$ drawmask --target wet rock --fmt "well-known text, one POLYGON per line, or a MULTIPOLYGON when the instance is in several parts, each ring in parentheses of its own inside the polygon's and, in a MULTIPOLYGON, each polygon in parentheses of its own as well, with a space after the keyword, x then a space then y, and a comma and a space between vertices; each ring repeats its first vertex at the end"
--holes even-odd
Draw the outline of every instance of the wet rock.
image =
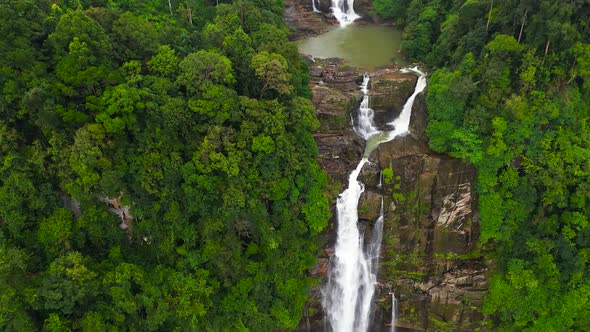
POLYGON ((329 272, 329 260, 326 258, 319 258, 317 264, 310 270, 309 271, 309 275, 313 277, 324 278, 322 277, 327 277, 329 272))
MULTIPOLYGON (((326 14, 331 14, 331 0, 315 0, 316 2, 316 7, 319 11, 325 15, 326 14)), ((300 0, 300 1, 311 2, 311 1, 304 0, 300 0)), ((310 7, 313 8, 313 7, 310 3, 310 7)))
POLYGON ((329 7, 325 8, 331 2, 328 0, 320 0, 321 8, 323 8, 322 13, 314 13, 312 7, 311 0, 285 0, 285 19, 291 31, 290 38, 294 40, 304 38, 308 36, 314 36, 328 31, 331 25, 338 24, 332 16, 329 7))
POLYGON ((428 121, 428 117, 426 109, 426 105, 425 94, 421 92, 416 98, 413 105, 411 117, 410 122, 410 135, 414 137, 418 140, 426 143, 427 137, 425 133, 428 121))
POLYGON ((375 123, 378 128, 385 129, 387 123, 395 119, 400 113, 407 100, 412 94, 417 81, 417 76, 413 74, 400 72, 398 68, 392 67, 382 68, 371 74, 370 89, 369 93, 370 99, 369 105, 375 113, 375 123))
POLYGON ((358 213, 359 219, 367 220, 373 222, 379 218, 382 199, 382 195, 378 193, 371 191, 364 191, 361 195, 359 202, 359 208, 358 213))
POLYGON ((335 252, 335 247, 327 247, 329 248, 324 248, 324 254, 328 257, 332 256, 335 252))
POLYGON ((370 160, 370 161, 365 164, 360 173, 357 179, 364 184, 368 188, 379 188, 379 184, 381 168, 380 168, 379 164, 370 160))
POLYGON ((359 89, 358 80, 362 78, 362 74, 346 64, 340 59, 316 59, 310 66, 310 88, 313 94, 312 101, 316 109, 316 113, 320 121, 320 129, 314 136, 319 147, 318 162, 329 175, 345 184, 347 183, 348 174, 356 165, 363 155, 364 143, 354 132, 351 127, 351 115, 354 109, 358 108, 362 94, 359 89))
POLYGON ((314 135, 316 141, 318 145, 319 151, 317 159, 324 170, 331 176, 338 179, 344 183, 347 183, 350 170, 355 168, 363 153, 363 147, 355 136, 351 129, 350 131, 345 131, 341 134, 323 134, 319 133, 314 135))
POLYGON ((385 222, 382 267, 379 277, 380 282, 391 284, 396 294, 400 294, 404 300, 400 302, 401 314, 404 324, 424 329, 432 328, 433 319, 446 322, 450 328, 468 331, 475 329, 483 318, 474 303, 481 303, 487 285, 486 270, 475 245, 479 234, 478 219, 475 209, 477 205, 473 186, 475 174, 474 168, 462 161, 430 152, 421 145, 421 140, 412 140, 408 138, 403 148, 396 142, 378 147, 379 163, 384 167, 391 167, 399 179, 383 190, 399 196, 394 212, 388 205, 385 222))

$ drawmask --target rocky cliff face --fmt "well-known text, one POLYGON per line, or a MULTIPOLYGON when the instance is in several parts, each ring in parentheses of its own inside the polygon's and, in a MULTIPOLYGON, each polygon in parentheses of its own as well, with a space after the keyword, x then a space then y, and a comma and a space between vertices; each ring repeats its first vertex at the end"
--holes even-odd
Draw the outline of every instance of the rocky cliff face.
MULTIPOLYGON (((410 134, 381 145, 371 156, 360 177, 366 188, 361 198, 359 214, 360 222, 368 228, 377 219, 382 196, 385 203, 384 237, 379 280, 380 286, 377 295, 374 331, 385 330, 391 319, 391 290, 399 299, 398 327, 420 330, 440 330, 445 328, 466 331, 473 330, 481 325, 483 317, 478 311, 487 286, 486 269, 476 246, 478 235, 478 219, 473 181, 475 176, 473 167, 459 160, 436 154, 429 150, 424 132, 428 120, 423 96, 419 96, 413 108, 410 134)), ((346 184, 348 175, 361 158, 364 150, 364 141, 357 137, 350 127, 362 96, 359 87, 363 75, 337 59, 310 61, 311 85, 314 103, 322 127, 315 137, 319 147, 319 162, 332 178, 334 198, 346 184)), ((376 113, 376 124, 380 127, 398 115, 407 98, 413 91, 416 81, 415 75, 401 73, 396 67, 390 66, 371 73, 370 104, 376 113)), ((335 220, 326 234, 325 249, 317 267, 309 273, 318 277, 326 277, 329 273, 329 257, 333 252, 335 220)), ((301 330, 322 328, 318 288, 311 294, 305 323, 301 330)))

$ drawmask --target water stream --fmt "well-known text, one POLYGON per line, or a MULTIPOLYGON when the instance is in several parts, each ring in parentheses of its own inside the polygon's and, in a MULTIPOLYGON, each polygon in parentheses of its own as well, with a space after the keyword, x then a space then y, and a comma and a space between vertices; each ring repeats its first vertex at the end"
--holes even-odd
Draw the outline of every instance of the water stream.
POLYGON ((349 176, 348 188, 339 195, 337 202, 337 214, 338 226, 335 253, 332 259, 332 272, 327 284, 322 291, 322 304, 326 313, 329 330, 336 332, 366 332, 370 326, 373 300, 381 245, 383 224, 383 206, 379 218, 375 223, 372 231, 370 244, 366 247, 363 242, 364 236, 360 232, 358 226, 358 205, 360 197, 364 189, 364 185, 358 180, 358 176, 373 150, 380 144, 394 139, 408 133, 412 107, 416 96, 426 88, 426 75, 415 67, 404 71, 413 72, 419 76, 414 92, 406 102, 398 118, 387 124, 394 129, 390 131, 379 131, 375 126, 373 120, 373 113, 369 106, 369 99, 368 86, 370 78, 370 74, 365 74, 361 90, 363 94, 363 101, 359 110, 359 118, 354 129, 362 137, 366 140, 365 154, 355 169, 349 176))

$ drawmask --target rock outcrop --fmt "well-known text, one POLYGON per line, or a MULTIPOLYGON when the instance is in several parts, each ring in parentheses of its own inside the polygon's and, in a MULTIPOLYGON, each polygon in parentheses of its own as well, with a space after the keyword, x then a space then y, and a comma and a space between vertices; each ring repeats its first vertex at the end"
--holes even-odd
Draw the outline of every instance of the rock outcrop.
MULTIPOLYGON (((291 31, 290 39, 294 40, 306 37, 318 35, 327 31, 333 26, 339 24, 336 18, 333 16, 331 8, 331 0, 315 0, 315 4, 318 11, 314 12, 313 9, 312 0, 285 0, 285 19, 291 31)), ((357 24, 361 24, 369 22, 379 23, 380 19, 372 10, 372 0, 356 0, 354 3, 354 10, 361 17, 354 22, 357 24)))
MULTIPOLYGON (((329 30, 330 26, 339 23, 329 14, 330 12, 329 7, 320 13, 313 13, 311 0, 307 1, 299 0, 285 0, 285 19, 292 33, 291 32, 290 39, 299 39, 304 37, 317 35, 325 32, 329 30)), ((329 6, 330 0, 324 0, 320 2, 329 6)))
MULTIPOLYGON (((380 286, 376 296, 375 331, 385 329, 391 318, 391 290, 400 299, 397 326, 419 330, 436 330, 445 329, 467 331, 474 330, 481 325, 483 317, 478 310, 487 286, 487 270, 476 246, 479 232, 474 185, 475 172, 473 167, 460 160, 429 151, 424 132, 427 124, 427 116, 424 98, 421 94, 414 103, 409 134, 379 146, 371 155, 359 177, 366 187, 359 203, 359 217, 364 227, 369 227, 377 219, 382 197, 384 201, 385 217, 381 265, 378 278, 380 286), (381 176, 383 169, 393 170, 393 176, 381 176)), ((351 122, 362 97, 359 87, 362 80, 362 74, 337 59, 320 60, 310 61, 311 81, 310 85, 321 127, 315 136, 320 152, 318 160, 340 190, 345 186, 349 174, 356 166, 363 154, 365 142, 356 136, 351 128, 351 122)), ((398 115, 416 83, 415 75, 401 73, 396 66, 388 66, 371 73, 370 104, 376 113, 376 125, 382 127, 398 115)), ((306 310, 306 319, 300 330, 322 329, 319 289, 312 291, 306 310)), ((309 273, 320 278, 330 274, 328 260, 334 244, 335 220, 325 235, 327 249, 321 255, 318 266, 309 273)), ((334 189, 334 196, 340 192, 334 189)))

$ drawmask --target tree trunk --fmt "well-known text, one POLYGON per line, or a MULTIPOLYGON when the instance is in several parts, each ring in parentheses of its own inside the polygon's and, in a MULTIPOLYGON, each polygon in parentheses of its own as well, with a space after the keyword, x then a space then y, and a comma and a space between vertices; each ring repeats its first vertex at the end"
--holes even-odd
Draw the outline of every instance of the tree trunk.
POLYGON ((172 7, 171 0, 168 0, 169 8, 171 16, 173 16, 173 12, 172 7))
POLYGON ((544 64, 544 62, 548 53, 550 45, 550 37, 549 35, 547 41, 546 45, 543 59, 542 64, 544 64))
POLYGON ((527 16, 528 10, 529 9, 526 9, 524 14, 518 38, 518 43, 520 43, 523 31, 527 16))
POLYGON ((192 15, 192 11, 187 1, 187 13, 189 22, 192 27, 193 24, 192 15))
POLYGON ((490 8, 489 12, 488 17, 486 28, 486 32, 490 31, 489 30, 489 27, 491 19, 491 18, 493 7, 494 0, 491 0, 490 8))

